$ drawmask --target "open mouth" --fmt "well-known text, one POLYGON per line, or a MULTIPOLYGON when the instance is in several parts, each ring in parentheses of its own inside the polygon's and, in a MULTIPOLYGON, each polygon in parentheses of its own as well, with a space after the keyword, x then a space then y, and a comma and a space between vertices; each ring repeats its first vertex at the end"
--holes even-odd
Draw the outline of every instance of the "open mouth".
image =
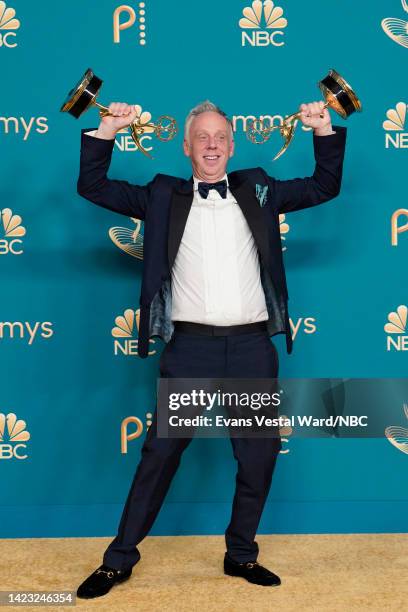
POLYGON ((204 159, 208 161, 217 161, 220 157, 220 155, 204 155, 204 159))

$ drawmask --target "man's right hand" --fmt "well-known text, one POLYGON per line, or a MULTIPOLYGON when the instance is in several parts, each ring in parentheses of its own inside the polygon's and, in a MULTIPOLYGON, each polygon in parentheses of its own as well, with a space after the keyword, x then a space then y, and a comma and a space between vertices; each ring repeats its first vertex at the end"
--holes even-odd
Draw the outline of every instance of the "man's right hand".
POLYGON ((102 118, 99 126, 95 134, 96 137, 107 139, 114 139, 117 132, 131 124, 135 120, 138 115, 138 110, 135 105, 129 105, 125 103, 113 102, 108 107, 111 114, 102 118))

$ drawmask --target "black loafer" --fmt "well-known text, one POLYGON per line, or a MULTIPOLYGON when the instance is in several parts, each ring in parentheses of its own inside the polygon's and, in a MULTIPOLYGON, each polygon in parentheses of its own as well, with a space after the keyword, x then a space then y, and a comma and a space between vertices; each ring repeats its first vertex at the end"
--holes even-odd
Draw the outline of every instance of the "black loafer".
POLYGON ((116 584, 124 581, 130 577, 132 573, 132 568, 123 571, 114 569, 106 565, 103 564, 98 568, 78 587, 77 594, 77 598, 93 598, 105 595, 116 584))
POLYGON ((242 577, 251 583, 264 586, 279 586, 281 583, 280 577, 271 572, 264 567, 255 562, 238 563, 232 560, 225 554, 224 561, 224 573, 230 576, 237 576, 242 577))

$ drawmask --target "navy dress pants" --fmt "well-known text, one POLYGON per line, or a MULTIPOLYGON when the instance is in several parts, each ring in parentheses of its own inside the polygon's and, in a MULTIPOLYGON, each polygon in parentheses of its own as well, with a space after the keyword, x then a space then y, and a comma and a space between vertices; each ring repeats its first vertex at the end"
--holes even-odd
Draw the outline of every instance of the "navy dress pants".
MULTIPOLYGON (((160 509, 180 462, 182 454, 193 438, 157 438, 157 412, 156 408, 141 451, 141 459, 137 467, 122 514, 117 534, 104 553, 103 563, 115 569, 125 570, 136 564, 141 557, 136 545, 148 534, 160 509)), ((160 360, 160 376, 182 378, 278 378, 278 354, 266 331, 254 331, 227 336, 209 336, 176 331, 164 348, 160 360)), ((228 557, 237 562, 256 561, 259 550, 255 538, 257 529, 270 488, 276 459, 281 447, 280 438, 240 438, 230 436, 233 454, 237 462, 236 487, 233 501, 231 519, 225 533, 225 539, 228 557)))

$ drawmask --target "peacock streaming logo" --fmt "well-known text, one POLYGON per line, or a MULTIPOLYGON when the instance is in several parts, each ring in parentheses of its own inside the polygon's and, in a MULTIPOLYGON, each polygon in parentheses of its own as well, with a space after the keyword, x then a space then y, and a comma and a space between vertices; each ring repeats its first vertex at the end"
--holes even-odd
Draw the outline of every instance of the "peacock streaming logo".
POLYGON ((113 15, 113 42, 118 44, 121 43, 121 33, 125 30, 134 27, 138 28, 138 43, 143 46, 146 45, 146 2, 139 2, 136 11, 132 6, 126 5, 121 5, 115 8, 113 15))
POLYGON ((396 104, 395 108, 389 109, 386 113, 387 118, 383 123, 383 127, 385 131, 385 148, 405 149, 408 148, 408 133, 405 129, 406 116, 407 112, 407 104, 401 101, 396 104))
POLYGON ((241 45, 244 46, 248 45, 254 47, 264 47, 268 46, 279 47, 284 45, 284 30, 287 26, 287 20, 283 15, 284 11, 271 0, 266 0, 263 2, 260 0, 253 0, 252 5, 244 8, 241 15, 243 15, 239 21, 239 26, 241 29, 241 45))
POLYGON ((147 431, 152 423, 153 414, 150 412, 146 412, 145 426, 141 419, 135 416, 128 416, 121 421, 120 434, 121 454, 127 454, 128 452, 129 443, 138 438, 142 435, 143 431, 147 431))
POLYGON ((408 231, 408 209, 404 208, 395 210, 391 217, 391 242, 392 246, 398 246, 399 235, 408 231))
POLYGON ((16 414, 12 413, 5 414, 0 412, 0 459, 7 460, 15 458, 16 459, 22 460, 27 458, 27 445, 25 444, 30 438, 30 434, 27 430, 25 421, 17 418, 16 414))
POLYGON ((23 247, 22 249, 23 242, 21 238, 25 236, 26 230, 24 226, 23 228, 21 215, 13 214, 12 209, 6 208, 7 209, 0 210, 0 255, 19 255, 23 254, 23 247))
MULTIPOLYGON (((384 31, 393 41, 402 46, 408 48, 408 21, 397 18, 390 17, 382 20, 381 24, 384 31)), ((401 0, 402 4, 403 10, 408 13, 408 4, 407 0, 401 0)))
POLYGON ((2 0, 0 2, 0 48, 2 47, 13 48, 17 46, 17 36, 16 32, 20 27, 20 21, 16 17, 16 12, 13 8, 7 7, 5 2, 2 0))
MULTIPOLYGON (((115 320, 115 325, 111 331, 112 337, 114 338, 113 349, 115 356, 119 355, 132 356, 138 355, 138 335, 140 316, 140 309, 135 310, 131 309, 126 309, 123 314, 116 317, 115 320)), ((156 350, 147 352, 149 356, 155 354, 156 350)), ((155 344, 155 340, 150 338, 148 343, 155 344)))
POLYGON ((398 351, 408 351, 407 320, 408 309, 406 305, 399 305, 395 312, 390 312, 388 315, 388 321, 383 328, 387 335, 387 351, 395 350, 398 351))

